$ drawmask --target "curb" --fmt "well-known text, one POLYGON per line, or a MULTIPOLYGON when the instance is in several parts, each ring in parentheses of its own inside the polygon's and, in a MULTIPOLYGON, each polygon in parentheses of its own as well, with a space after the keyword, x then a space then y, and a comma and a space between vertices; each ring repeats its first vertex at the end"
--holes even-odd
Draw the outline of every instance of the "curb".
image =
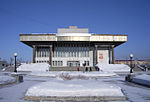
POLYGON ((124 101, 128 99, 124 96, 79 96, 71 97, 67 96, 69 97, 65 97, 51 96, 25 96, 24 99, 30 101, 37 101, 41 100, 48 101, 57 101, 55 102, 60 101, 124 101))

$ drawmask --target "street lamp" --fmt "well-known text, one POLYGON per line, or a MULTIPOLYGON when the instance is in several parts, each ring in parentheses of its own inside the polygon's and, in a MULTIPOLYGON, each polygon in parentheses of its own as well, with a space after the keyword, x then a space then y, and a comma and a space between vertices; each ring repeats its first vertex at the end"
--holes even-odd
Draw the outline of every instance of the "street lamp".
POLYGON ((15 61, 15 67, 14 72, 18 72, 17 71, 16 68, 17 70, 16 65, 16 61, 17 53, 14 53, 15 61))
POLYGON ((130 54, 130 73, 133 73, 133 68, 132 64, 133 54, 130 54))

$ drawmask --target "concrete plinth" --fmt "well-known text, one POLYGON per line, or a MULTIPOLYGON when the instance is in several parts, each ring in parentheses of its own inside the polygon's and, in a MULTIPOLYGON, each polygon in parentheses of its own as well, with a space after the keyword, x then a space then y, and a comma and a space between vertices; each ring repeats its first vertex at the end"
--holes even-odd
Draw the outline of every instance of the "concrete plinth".
POLYGON ((86 96, 74 97, 76 96, 72 97, 61 97, 53 96, 55 97, 45 96, 38 96, 40 97, 36 96, 25 96, 24 99, 26 100, 33 101, 37 101, 41 100, 48 101, 63 102, 66 101, 64 102, 79 101, 86 101, 87 102, 94 101, 92 102, 97 101, 95 102, 102 101, 125 101, 126 99, 126 97, 124 96, 86 96))
POLYGON ((22 74, 14 73, 12 74, 11 75, 11 76, 16 78, 16 82, 18 83, 23 82, 23 75, 22 74))
POLYGON ((135 74, 133 73, 129 73, 131 74, 128 74, 125 78, 126 81, 131 82, 133 78, 134 76, 135 78, 135 74))

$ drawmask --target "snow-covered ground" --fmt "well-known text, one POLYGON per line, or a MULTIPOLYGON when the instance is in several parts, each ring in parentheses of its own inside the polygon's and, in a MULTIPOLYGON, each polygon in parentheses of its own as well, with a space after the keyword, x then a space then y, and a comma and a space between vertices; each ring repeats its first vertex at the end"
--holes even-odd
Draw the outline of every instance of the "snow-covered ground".
POLYGON ((24 98, 25 93, 27 89, 31 86, 41 82, 42 78, 41 80, 38 80, 37 77, 35 82, 34 79, 35 78, 29 78, 29 80, 27 76, 26 78, 25 76, 24 81, 25 82, 18 84, 9 85, 9 87, 4 87, 0 88, 0 102, 27 102, 29 101, 25 101, 24 98))
POLYGON ((56 80, 45 82, 35 85, 28 89, 26 96, 57 96, 61 97, 72 96, 76 97, 74 96, 110 96, 108 97, 115 96, 124 96, 121 90, 121 88, 115 85, 108 84, 104 84, 104 82, 100 82, 95 80, 89 79, 91 80, 79 80, 75 79, 77 80, 70 80, 66 81, 62 80, 56 80))
POLYGON ((17 69, 17 71, 32 71, 30 72, 39 71, 49 71, 50 67, 51 66, 47 63, 32 63, 30 64, 22 63, 22 65, 20 65, 17 69))
POLYGON ((110 72, 129 72, 130 71, 130 67, 128 65, 122 64, 104 64, 98 63, 96 66, 102 71, 103 71, 107 72, 105 71, 110 72))
MULTIPOLYGON (((125 96, 129 99, 126 101, 117 101, 118 102, 149 102, 150 100, 150 88, 145 87, 124 81, 125 79, 125 75, 123 76, 105 77, 101 77, 97 79, 82 79, 76 80, 78 79, 68 80, 63 80, 59 78, 42 77, 32 76, 27 75, 25 76, 24 77, 24 82, 23 82, 19 84, 15 84, 11 85, 8 87, 4 87, 0 88, 0 102, 29 102, 24 100, 24 96, 28 89, 35 85, 35 86, 38 85, 42 84, 44 82, 52 82, 52 83, 59 82, 69 83, 69 84, 70 86, 77 85, 77 83, 79 80, 79 83, 83 81, 83 82, 92 83, 92 82, 97 83, 97 88, 99 84, 100 87, 102 83, 103 84, 104 84, 112 86, 118 86, 122 89, 125 94, 125 96), (76 84, 74 84, 70 85, 73 81, 76 81, 76 84)), ((113 102, 117 102, 115 101, 113 101, 113 102)), ((95 86, 90 86, 93 87, 95 86)), ((42 102, 44 101, 39 101, 42 102)), ((142 74, 141 72, 140 74, 142 74)), ((77 87, 79 86, 75 86, 77 87)), ((108 102, 110 102, 109 100, 108 102)), ((88 84, 87 85, 88 87, 88 84)))
MULTIPOLYGON (((18 68, 18 71, 31 71, 31 73, 25 73, 28 74, 24 76, 24 82, 10 85, 5 87, 0 87, 0 102, 25 102, 24 97, 25 95, 30 96, 34 95, 37 96, 44 95, 48 96, 50 95, 65 96, 69 95, 76 96, 87 95, 92 96, 97 95, 102 96, 106 95, 113 96, 118 95, 122 96, 125 95, 128 99, 128 100, 124 102, 149 102, 150 100, 150 88, 145 87, 132 83, 126 82, 125 79, 125 73, 120 76, 113 73, 114 72, 128 72, 130 68, 128 66, 124 65, 99 65, 102 71, 98 72, 84 72, 86 73, 80 72, 45 72, 50 69, 48 68, 50 67, 47 63, 46 65, 42 64, 24 64, 18 68), (122 94, 122 89, 123 91, 124 94, 122 94), (44 77, 39 77, 41 76, 46 76, 44 77), (73 76, 77 78, 72 78, 73 76), (108 76, 106 77, 101 77, 103 76, 108 76)), ((145 75, 141 77, 145 79, 150 79, 147 75, 145 75)), ((2 76, 1 74, 0 78, 4 79, 6 79, 1 77, 2 76)), ((42 102, 44 101, 39 101, 42 102)), ((123 102, 125 101, 120 101, 123 102)))
POLYGON ((0 85, 2 85, 15 82, 17 80, 15 78, 10 76, 4 75, 0 75, 0 85))
POLYGON ((122 88, 124 93, 127 97, 128 98, 128 102, 150 102, 150 88, 144 87, 143 86, 128 82, 124 81, 125 76, 120 76, 115 78, 109 79, 111 78, 104 79, 100 79, 98 80, 102 80, 106 83, 109 83, 114 84, 122 88))
POLYGON ((98 71, 94 72, 84 72, 70 71, 72 72, 68 71, 51 71, 49 72, 34 72, 30 73, 30 75, 39 76, 55 77, 58 77, 63 75, 67 75, 71 77, 76 77, 80 76, 89 77, 106 77, 118 75, 116 73, 104 72, 99 71, 98 73, 98 71))
POLYGON ((150 87, 150 75, 142 74, 144 75, 138 75, 133 78, 132 82, 139 83, 137 84, 142 84, 150 87))

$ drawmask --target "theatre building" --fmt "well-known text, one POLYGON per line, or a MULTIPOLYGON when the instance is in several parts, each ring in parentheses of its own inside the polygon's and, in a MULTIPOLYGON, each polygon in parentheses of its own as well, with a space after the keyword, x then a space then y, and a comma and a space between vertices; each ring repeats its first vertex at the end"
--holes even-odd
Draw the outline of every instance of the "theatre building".
POLYGON ((127 40, 127 35, 115 34, 97 34, 89 33, 89 30, 86 28, 79 28, 76 26, 69 26, 69 28, 58 28, 57 33, 55 34, 48 33, 20 34, 20 41, 25 44, 33 48, 33 63, 48 63, 53 67, 78 67, 78 66, 82 67, 85 62, 86 67, 87 66, 93 67, 94 65, 98 63, 113 64, 114 62, 114 48, 126 42, 127 40))

